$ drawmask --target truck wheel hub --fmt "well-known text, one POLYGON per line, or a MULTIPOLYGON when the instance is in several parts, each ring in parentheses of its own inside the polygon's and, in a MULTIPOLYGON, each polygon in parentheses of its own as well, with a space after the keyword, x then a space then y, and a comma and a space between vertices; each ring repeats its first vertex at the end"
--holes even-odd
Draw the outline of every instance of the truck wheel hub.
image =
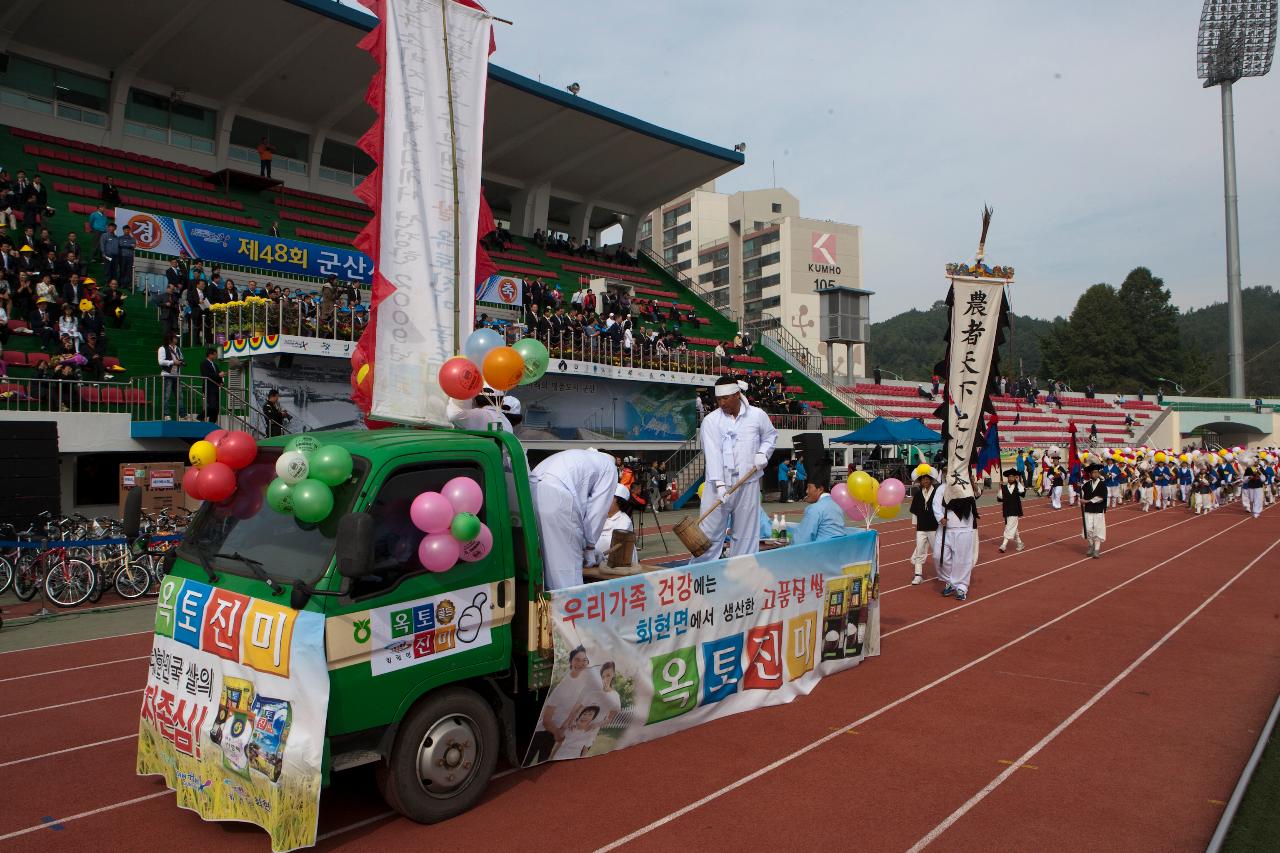
POLYGON ((475 722, 464 715, 453 715, 441 719, 432 725, 424 737, 418 752, 418 770, 422 787, 429 795, 442 798, 453 795, 473 778, 479 765, 480 745, 475 722))

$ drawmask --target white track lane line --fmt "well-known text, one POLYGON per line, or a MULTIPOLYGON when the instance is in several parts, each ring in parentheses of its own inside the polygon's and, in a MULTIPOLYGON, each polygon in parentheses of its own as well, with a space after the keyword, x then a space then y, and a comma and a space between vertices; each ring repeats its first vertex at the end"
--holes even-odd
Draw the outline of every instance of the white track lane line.
POLYGON ((0 683, 3 683, 51 675, 128 662, 147 660, 150 655, 139 656, 113 660, 97 663, 40 672, 23 675, 0 678, 0 683))
POLYGON ((0 763, 1 768, 57 756, 68 753, 137 738, 137 732, 126 735, 71 747, 8 761, 0 763))
POLYGON ((49 829, 54 826, 62 826, 71 822, 153 799, 173 793, 167 789, 129 800, 104 806, 51 821, 0 835, 0 841, 8 840, 41 830, 49 829))
POLYGON ((1162 567, 1174 561, 1251 519, 1243 519, 1238 522, 1141 572, 1117 584, 1076 606, 917 689, 857 719, 747 775, 596 850, 595 853, 607 853, 638 839, 756 780, 865 724, 891 710, 939 686, 1054 625, 1162 567))
POLYGON ((998 788, 1022 766, 1027 763, 1102 699, 1115 687, 1161 648, 1169 640, 1280 543, 1279 538, 1202 602, 1164 635, 1038 742, 911 847, 907 853, 917 853, 925 848, 998 788))
POLYGON ((0 719, 9 718, 34 713, 62 708, 112 698, 144 692, 142 688, 133 690, 124 691, 46 706, 8 713, 0 714, 0 719))
POLYGON ((153 634, 154 630, 146 630, 142 631, 132 632, 90 638, 82 640, 64 642, 4 651, 0 651, 0 656, 36 651, 43 649, 54 648, 119 638, 153 634))

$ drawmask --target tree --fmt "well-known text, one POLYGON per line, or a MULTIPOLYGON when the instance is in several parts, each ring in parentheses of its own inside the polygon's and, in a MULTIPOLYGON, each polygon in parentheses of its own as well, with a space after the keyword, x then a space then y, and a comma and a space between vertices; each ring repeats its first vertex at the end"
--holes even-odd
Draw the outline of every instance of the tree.
POLYGON ((1122 284, 1118 293, 1122 314, 1124 339, 1119 360, 1121 378, 1138 387, 1152 388, 1158 376, 1181 380, 1189 365, 1181 343, 1178 325, 1179 313, 1161 279, 1154 276, 1147 267, 1138 267, 1131 271, 1122 284))
POLYGON ((1119 387, 1124 377, 1119 370, 1124 358, 1126 324, 1123 315, 1123 304, 1119 293, 1110 284, 1100 283, 1089 287, 1080 297, 1069 319, 1064 323, 1056 323, 1042 341, 1043 367, 1045 377, 1064 381, 1078 391, 1091 382, 1102 391, 1119 387))

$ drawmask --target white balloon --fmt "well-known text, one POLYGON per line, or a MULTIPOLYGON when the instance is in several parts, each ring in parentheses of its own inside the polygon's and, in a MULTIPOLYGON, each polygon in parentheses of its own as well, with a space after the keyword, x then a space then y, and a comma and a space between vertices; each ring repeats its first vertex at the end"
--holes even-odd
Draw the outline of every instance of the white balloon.
POLYGON ((278 477, 286 483, 291 485, 307 478, 309 471, 309 465, 306 457, 303 453, 296 451, 288 451, 281 454, 277 461, 275 468, 278 477))

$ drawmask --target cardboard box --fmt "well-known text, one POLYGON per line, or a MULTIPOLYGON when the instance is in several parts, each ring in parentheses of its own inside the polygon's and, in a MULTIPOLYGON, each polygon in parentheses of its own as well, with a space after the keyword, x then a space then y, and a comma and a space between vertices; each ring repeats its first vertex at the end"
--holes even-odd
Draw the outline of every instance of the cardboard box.
POLYGON ((119 508, 122 516, 127 493, 133 488, 137 487, 143 490, 142 510, 151 513, 180 507, 194 510, 200 502, 189 497, 182 489, 182 481, 187 466, 184 461, 170 462, 156 462, 141 464, 121 464, 119 472, 119 508))

